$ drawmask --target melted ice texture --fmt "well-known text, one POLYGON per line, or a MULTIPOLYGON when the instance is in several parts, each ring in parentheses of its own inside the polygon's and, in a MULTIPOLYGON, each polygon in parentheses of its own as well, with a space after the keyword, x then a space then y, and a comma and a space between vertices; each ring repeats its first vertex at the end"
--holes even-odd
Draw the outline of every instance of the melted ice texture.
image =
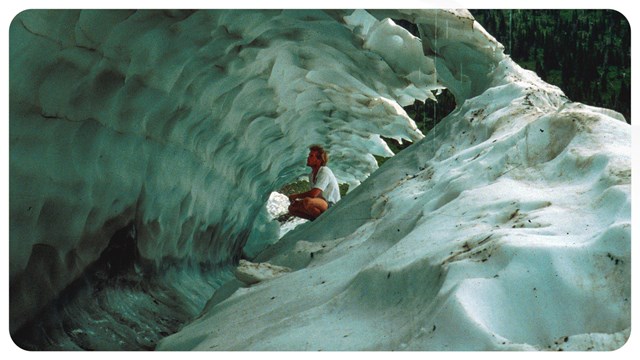
POLYGON ((23 11, 12 23, 10 57, 10 220, 11 328, 17 328, 52 299, 101 254, 113 232, 134 220, 141 257, 160 263, 169 257, 177 262, 231 264, 243 249, 253 260, 291 268, 293 272, 212 299, 194 321, 159 343, 159 349, 238 350, 352 350, 616 349, 628 339, 630 324, 630 128, 616 112, 572 102, 556 87, 548 85, 504 55, 502 46, 463 10, 297 11, 80 11, 23 11), (356 188, 318 220, 302 224, 281 238, 265 207, 269 193, 302 174, 308 144, 326 144, 336 176, 356 188), (431 98, 442 87, 454 93, 458 107, 427 134, 421 134, 401 106, 431 98), (380 136, 416 142, 377 170, 373 155, 393 155, 380 136), (422 39, 413 36, 390 19, 405 19, 418 25, 422 39))

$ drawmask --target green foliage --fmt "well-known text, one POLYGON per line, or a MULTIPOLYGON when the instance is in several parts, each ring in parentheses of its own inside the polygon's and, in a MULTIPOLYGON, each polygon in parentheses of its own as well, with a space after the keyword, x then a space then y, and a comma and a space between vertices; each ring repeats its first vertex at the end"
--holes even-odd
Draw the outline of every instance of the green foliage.
POLYGON ((411 105, 404 108, 407 113, 416 123, 416 124, 423 134, 427 134, 436 124, 454 110, 456 106, 455 99, 448 89, 444 89, 440 94, 436 95, 437 102, 427 99, 425 103, 418 101, 411 105))
POLYGON ((298 180, 298 181, 285 185, 285 186, 278 190, 278 192, 287 195, 302 193, 310 190, 310 185, 308 181, 306 180, 298 180))
MULTIPOLYGON (((381 136, 381 139, 386 142, 391 151, 395 154, 413 144, 413 142, 405 141, 401 144, 395 140, 390 138, 386 138, 381 136)), ((375 160, 376 159, 378 166, 380 166, 390 158, 374 155, 375 160)), ((415 119, 420 118, 421 114, 411 113, 408 112, 409 116, 415 119)), ((411 108, 404 108, 407 110, 411 110, 411 108)), ((420 124, 419 125, 420 128, 420 124)))
MULTIPOLYGON (((302 193, 310 190, 310 183, 306 180, 300 180, 286 185, 277 191, 280 193, 287 195, 302 193)), ((344 183, 339 184, 339 188, 341 196, 345 196, 349 188, 349 184, 344 183)))
POLYGON ((623 15, 613 10, 581 10, 471 10, 472 14, 481 25, 500 42, 505 46, 505 51, 522 67, 536 72, 544 81, 560 87, 571 100, 587 104, 616 110, 624 115, 629 124, 631 120, 630 89, 631 80, 630 67, 630 25, 623 15))
MULTIPOLYGON (((510 55, 523 68, 534 71, 546 82, 560 87, 571 100, 618 111, 624 116, 627 122, 631 123, 630 25, 623 15, 613 10, 471 10, 472 15, 486 30, 505 46, 505 53, 510 55)), ((441 94, 437 95, 438 102, 428 100, 424 103, 418 101, 404 108, 410 117, 414 119, 418 127, 425 135, 440 121, 456 108, 455 100, 448 90, 444 90, 441 94)), ((417 28, 414 24, 399 19, 394 21, 415 35, 419 36, 417 28)), ((395 154, 412 143, 400 145, 391 139, 383 138, 395 154)), ((388 158, 376 156, 379 165, 383 164, 388 158)))
POLYGON ((342 184, 339 184, 339 189, 341 197, 344 197, 347 193, 349 189, 349 184, 344 183, 340 183, 342 184))

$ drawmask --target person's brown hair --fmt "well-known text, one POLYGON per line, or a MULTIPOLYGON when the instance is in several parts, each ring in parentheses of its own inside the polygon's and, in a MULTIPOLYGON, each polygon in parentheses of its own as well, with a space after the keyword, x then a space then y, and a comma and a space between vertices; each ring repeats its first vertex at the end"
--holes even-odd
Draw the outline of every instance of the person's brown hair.
POLYGON ((309 147, 309 151, 316 151, 321 161, 321 165, 324 166, 328 163, 329 159, 329 156, 326 150, 320 145, 315 144, 317 145, 312 145, 309 147))

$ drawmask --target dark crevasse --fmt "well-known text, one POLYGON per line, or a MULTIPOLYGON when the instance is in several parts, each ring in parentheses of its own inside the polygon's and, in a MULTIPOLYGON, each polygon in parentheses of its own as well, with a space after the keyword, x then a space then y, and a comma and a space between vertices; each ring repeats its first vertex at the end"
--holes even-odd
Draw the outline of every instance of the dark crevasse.
POLYGON ((72 283, 56 299, 52 301, 31 321, 27 323, 12 336, 15 343, 22 348, 28 350, 152 350, 160 339, 179 330, 182 325, 199 314, 215 290, 232 277, 231 266, 203 264, 186 264, 166 258, 159 265, 140 259, 136 245, 136 231, 132 224, 116 232, 98 260, 89 266, 81 278, 72 283))

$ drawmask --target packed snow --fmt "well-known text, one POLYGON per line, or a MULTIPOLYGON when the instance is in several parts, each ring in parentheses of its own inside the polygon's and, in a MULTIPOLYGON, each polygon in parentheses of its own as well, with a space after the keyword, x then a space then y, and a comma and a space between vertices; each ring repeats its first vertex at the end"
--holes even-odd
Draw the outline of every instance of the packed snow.
MULTIPOLYGON (((135 225, 127 235, 135 242, 136 264, 152 265, 155 282, 189 280, 193 293, 175 292, 189 301, 191 318, 173 335, 159 337, 158 350, 610 350, 620 348, 630 335, 631 203, 631 130, 620 114, 571 101, 558 89, 511 61, 501 46, 466 10, 430 10, 144 11, 27 11, 18 15, 10 28, 10 213, 10 331, 18 331, 112 250, 114 232, 135 225), (307 145, 324 143, 331 154, 330 167, 353 190, 318 219, 282 230, 276 220, 287 200, 273 192, 303 174, 307 145), (458 107, 427 134, 421 134, 402 107, 416 101, 429 101, 443 87, 454 93, 458 107), (380 136, 415 142, 378 168, 373 155, 394 155, 380 136), (206 264, 220 273, 216 280, 181 273, 203 268, 193 264, 206 264), (421 39, 395 24, 400 18, 418 25, 421 39), (210 285, 196 290, 199 281, 210 285)), ((88 321, 99 321, 100 313, 91 312, 88 321)), ((117 343, 106 343, 106 349, 117 349, 117 343)), ((118 301, 137 301, 124 295, 118 301)))

